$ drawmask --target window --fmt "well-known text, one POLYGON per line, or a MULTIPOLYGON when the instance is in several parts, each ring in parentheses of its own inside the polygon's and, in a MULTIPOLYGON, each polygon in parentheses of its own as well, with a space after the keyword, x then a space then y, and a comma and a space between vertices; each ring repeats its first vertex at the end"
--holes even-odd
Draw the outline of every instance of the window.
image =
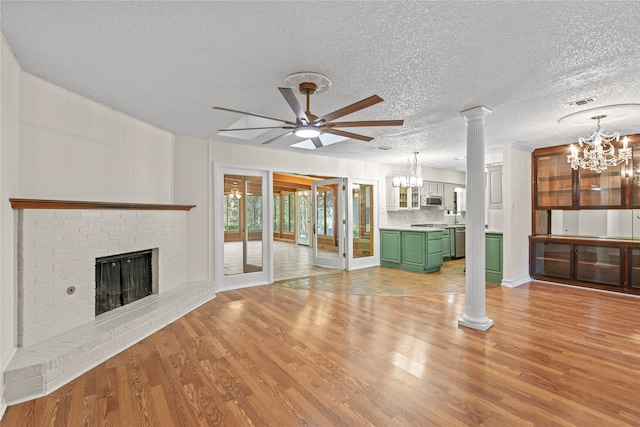
POLYGON ((283 214, 282 227, 282 232, 295 233, 295 200, 293 192, 288 194, 282 194, 282 210, 283 214))

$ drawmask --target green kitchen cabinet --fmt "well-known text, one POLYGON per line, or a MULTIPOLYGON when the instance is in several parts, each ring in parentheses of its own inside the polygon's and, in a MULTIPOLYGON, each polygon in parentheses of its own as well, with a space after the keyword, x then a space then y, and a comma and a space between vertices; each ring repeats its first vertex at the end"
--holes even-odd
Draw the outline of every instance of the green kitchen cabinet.
POLYGON ((381 265, 386 267, 399 268, 402 260, 401 257, 401 231, 395 230, 380 230, 380 241, 381 251, 380 255, 381 261, 381 265))
POLYGON ((443 231, 407 231, 383 229, 380 231, 381 253, 381 266, 393 268, 398 268, 409 271, 424 273, 434 272, 439 270, 443 262, 442 251, 442 237, 443 231))
POLYGON ((451 230, 452 229, 448 228, 442 232, 442 250, 443 258, 450 258, 451 256, 451 243, 450 245, 451 239, 451 230))
POLYGON ((443 263, 443 234, 446 230, 444 231, 432 231, 427 233, 427 260, 425 268, 425 272, 431 272, 438 271, 443 263))
POLYGON ((501 283, 503 276, 503 235, 498 233, 486 233, 485 238, 485 266, 486 264, 485 275, 486 281, 501 283))
POLYGON ((410 271, 421 272, 425 269, 427 241, 425 237, 427 233, 423 232, 402 232, 402 263, 401 268, 410 271))

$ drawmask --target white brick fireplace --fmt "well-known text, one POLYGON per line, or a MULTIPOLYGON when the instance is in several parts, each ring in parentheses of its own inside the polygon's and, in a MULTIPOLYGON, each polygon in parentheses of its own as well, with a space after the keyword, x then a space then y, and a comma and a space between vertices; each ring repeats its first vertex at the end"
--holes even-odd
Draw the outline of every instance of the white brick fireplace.
POLYGON ((71 209, 67 206, 59 209, 16 209, 18 241, 18 350, 5 374, 7 403, 15 403, 46 394, 215 296, 213 286, 207 282, 186 283, 186 229, 187 209, 130 209, 107 208, 71 209), (95 266, 97 258, 152 249, 152 295, 95 317, 95 266))

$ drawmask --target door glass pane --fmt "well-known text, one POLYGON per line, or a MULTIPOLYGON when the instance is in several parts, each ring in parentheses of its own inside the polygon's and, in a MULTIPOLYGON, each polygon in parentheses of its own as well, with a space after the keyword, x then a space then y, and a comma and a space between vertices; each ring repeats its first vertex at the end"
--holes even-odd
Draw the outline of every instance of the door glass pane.
POLYGON ((273 221, 275 222, 273 223, 274 229, 274 233, 279 233, 280 231, 280 196, 278 195, 274 195, 273 221))
POLYGON ((334 207, 336 203, 335 197, 337 193, 337 186, 326 186, 318 189, 316 196, 317 250, 319 256, 326 258, 338 258, 338 243, 335 234, 335 222, 334 207))
POLYGON ((373 186, 366 184, 353 184, 352 189, 353 209, 352 213, 353 241, 353 258, 373 256, 373 235, 372 231, 373 227, 373 186))
POLYGON ((262 239, 263 219, 262 178, 253 176, 224 175, 224 193, 223 198, 224 214, 224 267, 225 275, 231 275, 261 271, 263 267, 262 239))
POLYGON ((309 193, 305 191, 297 193, 298 207, 298 220, 297 224, 298 228, 298 244, 309 245, 310 241, 309 229, 310 219, 310 197, 309 193))

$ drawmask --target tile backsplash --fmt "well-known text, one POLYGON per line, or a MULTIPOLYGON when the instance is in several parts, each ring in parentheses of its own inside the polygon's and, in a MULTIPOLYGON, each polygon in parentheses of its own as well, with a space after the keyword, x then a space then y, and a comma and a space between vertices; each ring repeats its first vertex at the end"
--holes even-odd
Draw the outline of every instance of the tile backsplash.
POLYGON ((464 223, 464 217, 461 215, 445 215, 445 211, 439 207, 435 206, 431 207, 425 207, 418 209, 387 212, 387 223, 382 225, 399 227, 406 226, 413 224, 432 223, 452 224, 455 223, 464 223))

